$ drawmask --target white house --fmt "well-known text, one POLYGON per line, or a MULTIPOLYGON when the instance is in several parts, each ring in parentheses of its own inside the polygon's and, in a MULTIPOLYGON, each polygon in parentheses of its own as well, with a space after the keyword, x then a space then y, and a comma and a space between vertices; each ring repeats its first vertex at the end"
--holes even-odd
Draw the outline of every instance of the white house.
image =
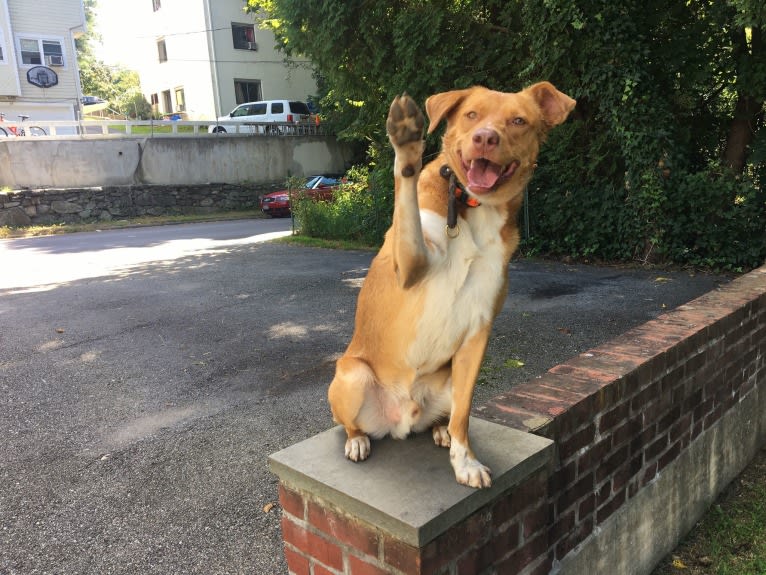
POLYGON ((74 38, 85 32, 86 21, 82 0, 0 0, 0 111, 6 115, 6 121, 17 121, 20 114, 28 115, 34 120, 73 120, 77 118, 81 93, 74 38))
POLYGON ((270 31, 258 28, 253 17, 244 13, 244 0, 139 0, 131 5, 131 10, 140 10, 139 19, 142 25, 141 57, 134 66, 140 77, 142 90, 156 111, 165 115, 177 113, 188 119, 210 119, 227 113, 242 102, 266 99, 294 99, 304 101, 317 91, 309 61, 298 61, 287 65, 282 54, 276 51, 274 36, 270 31))

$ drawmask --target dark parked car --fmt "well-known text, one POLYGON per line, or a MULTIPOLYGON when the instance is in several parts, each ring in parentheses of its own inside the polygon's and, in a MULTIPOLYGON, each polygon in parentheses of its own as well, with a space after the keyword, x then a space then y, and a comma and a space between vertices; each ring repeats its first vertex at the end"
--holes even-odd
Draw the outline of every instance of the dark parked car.
POLYGON ((81 99, 82 104, 85 105, 93 105, 103 103, 106 101, 96 96, 83 96, 81 99))
MULTIPOLYGON (((328 201, 332 199, 333 193, 342 183, 341 179, 330 176, 319 176, 310 176, 303 187, 297 190, 293 191, 293 194, 314 199, 320 201, 328 201)), ((260 205, 263 212, 273 217, 282 217, 290 215, 290 194, 289 190, 282 190, 264 195, 260 201, 260 205)))

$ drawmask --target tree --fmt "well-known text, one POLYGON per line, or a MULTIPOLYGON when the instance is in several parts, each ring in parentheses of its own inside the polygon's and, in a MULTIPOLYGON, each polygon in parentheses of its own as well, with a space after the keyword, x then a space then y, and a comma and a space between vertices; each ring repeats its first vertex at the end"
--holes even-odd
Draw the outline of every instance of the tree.
POLYGON ((97 58, 93 51, 91 42, 100 39, 95 30, 94 14, 98 0, 84 0, 83 4, 85 11, 87 27, 87 32, 76 39, 81 87, 84 95, 94 95, 110 102, 110 109, 124 116, 133 118, 148 119, 151 115, 151 106, 145 99, 140 89, 140 81, 137 73, 118 66, 109 66, 97 58))
POLYGON ((737 174, 741 174, 746 166, 748 151, 755 139, 755 135, 763 128, 764 118, 764 101, 766 97, 766 47, 764 43, 763 28, 766 23, 766 4, 757 0, 736 0, 731 3, 736 11, 735 23, 731 30, 732 38, 733 59, 736 66, 735 72, 736 102, 728 133, 724 157, 724 163, 737 174))
POLYGON ((323 108, 341 137, 370 141, 370 156, 377 159, 387 154, 383 123, 390 100, 404 90, 421 102, 431 93, 476 84, 510 91, 545 78, 579 101, 571 120, 552 134, 530 191, 531 245, 534 249, 580 256, 648 261, 656 257, 697 265, 740 267, 758 265, 766 255, 766 216, 761 185, 766 176, 766 132, 763 127, 766 92, 766 62, 762 34, 766 11, 762 0, 438 0, 368 0, 362 3, 339 0, 248 0, 248 8, 273 30, 286 55, 302 54, 310 57, 324 81, 323 108))
POLYGON ((303 54, 310 57, 326 87, 322 100, 324 112, 338 129, 340 137, 383 142, 382 125, 392 97, 406 91, 421 102, 438 87, 465 87, 479 82, 497 88, 519 87, 513 71, 507 64, 507 56, 512 48, 519 4, 502 0, 490 0, 479 9, 473 3, 456 0, 435 0, 431 2, 408 0, 353 2, 334 0, 315 2, 308 0, 249 0, 248 5, 264 25, 273 30, 281 47, 287 55, 303 54))

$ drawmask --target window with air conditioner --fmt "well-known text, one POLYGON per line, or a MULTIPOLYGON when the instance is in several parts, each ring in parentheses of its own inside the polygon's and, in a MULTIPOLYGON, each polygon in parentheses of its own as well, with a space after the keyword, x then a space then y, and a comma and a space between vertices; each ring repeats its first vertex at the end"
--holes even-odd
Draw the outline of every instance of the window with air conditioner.
POLYGON ((65 66, 65 61, 63 47, 63 41, 56 39, 48 39, 25 37, 19 38, 19 51, 21 55, 21 61, 22 65, 36 66, 34 65, 56 66, 60 67, 65 66))
POLYGON ((252 50, 257 50, 257 46, 255 38, 255 30, 253 24, 232 23, 231 25, 232 29, 233 45, 235 49, 252 50))

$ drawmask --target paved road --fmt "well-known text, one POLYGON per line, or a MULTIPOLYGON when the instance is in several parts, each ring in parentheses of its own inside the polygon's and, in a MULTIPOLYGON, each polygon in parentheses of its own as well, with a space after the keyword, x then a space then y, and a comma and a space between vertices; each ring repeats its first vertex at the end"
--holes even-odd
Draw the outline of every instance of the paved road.
MULTIPOLYGON (((267 455, 331 426, 325 395, 335 359, 350 338, 356 294, 372 255, 260 242, 290 225, 287 220, 255 220, 0 241, 0 507, 0 575, 44 573, 68 574, 281 574, 286 572, 282 555, 278 508, 269 508, 277 499, 277 482, 267 469, 267 455)), ((522 261, 511 264, 511 293, 497 322, 477 395, 478 402, 719 285, 724 277, 522 261)))

